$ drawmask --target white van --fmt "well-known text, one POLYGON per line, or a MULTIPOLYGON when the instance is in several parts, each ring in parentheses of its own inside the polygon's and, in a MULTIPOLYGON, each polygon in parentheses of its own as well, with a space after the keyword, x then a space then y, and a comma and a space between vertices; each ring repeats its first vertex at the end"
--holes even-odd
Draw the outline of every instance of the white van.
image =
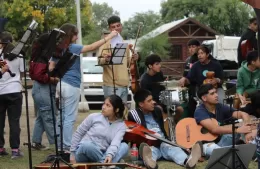
POLYGON ((240 38, 241 37, 228 36, 220 35, 216 35, 216 39, 212 40, 206 40, 202 42, 202 44, 207 46, 211 51, 211 55, 212 54, 214 58, 218 60, 222 66, 224 73, 225 78, 227 79, 231 79, 236 78, 237 74, 238 65, 237 62, 237 49, 240 38))
MULTIPOLYGON (((83 57, 83 60, 81 65, 83 69, 83 74, 84 94, 87 101, 91 108, 91 105, 102 105, 104 101, 104 94, 102 86, 103 86, 103 77, 102 79, 103 73, 103 69, 101 66, 97 66, 98 63, 97 58, 98 57, 83 57)), ((128 90, 128 107, 132 109, 135 108, 135 103, 133 99, 133 95, 131 91, 132 90, 128 90)))

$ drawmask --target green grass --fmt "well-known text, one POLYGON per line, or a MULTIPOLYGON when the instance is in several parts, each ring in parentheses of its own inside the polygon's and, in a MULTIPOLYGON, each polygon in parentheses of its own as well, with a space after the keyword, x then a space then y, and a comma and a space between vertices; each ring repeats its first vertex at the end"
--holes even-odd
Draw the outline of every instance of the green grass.
MULTIPOLYGON (((19 159, 13 160, 10 159, 10 155, 6 157, 1 157, 0 160, 0 169, 29 169, 29 165, 28 150, 27 146, 24 146, 23 143, 27 142, 27 134, 26 119, 25 112, 24 112, 21 118, 21 149, 24 153, 25 155, 24 157, 19 159)), ((50 154, 54 154, 55 152, 53 147, 51 150, 43 151, 37 151, 33 150, 32 153, 32 163, 34 167, 44 161, 46 157, 50 154)), ((161 169, 183 169, 183 167, 179 166, 172 162, 160 161, 159 163, 158 161, 159 167, 161 169)), ((8 139, 9 135, 9 130, 8 123, 6 120, 6 126, 5 130, 6 134, 5 133, 6 145, 7 151, 10 152, 8 139)), ((30 108, 30 133, 32 133, 35 117, 34 118, 34 113, 32 108, 30 108)), ((79 113, 75 127, 89 114, 87 113, 79 113)), ((198 163, 196 169, 204 169, 207 164, 207 161, 202 163, 198 163)), ((253 162, 251 162, 249 168, 250 169, 256 169, 257 167, 257 163, 253 162)), ((47 144, 48 142, 46 137, 44 134, 43 139, 43 144, 47 144)), ((96 111, 91 111, 94 112, 98 112, 96 111)))

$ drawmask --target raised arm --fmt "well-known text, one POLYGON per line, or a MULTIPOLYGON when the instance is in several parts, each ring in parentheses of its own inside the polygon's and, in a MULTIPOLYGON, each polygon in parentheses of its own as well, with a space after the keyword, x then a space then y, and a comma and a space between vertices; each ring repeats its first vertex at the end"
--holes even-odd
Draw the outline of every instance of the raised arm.
POLYGON ((112 31, 108 36, 100 40, 89 45, 84 45, 81 51, 81 53, 85 53, 89 51, 92 51, 98 48, 103 45, 109 40, 118 35, 118 32, 116 31, 112 31))

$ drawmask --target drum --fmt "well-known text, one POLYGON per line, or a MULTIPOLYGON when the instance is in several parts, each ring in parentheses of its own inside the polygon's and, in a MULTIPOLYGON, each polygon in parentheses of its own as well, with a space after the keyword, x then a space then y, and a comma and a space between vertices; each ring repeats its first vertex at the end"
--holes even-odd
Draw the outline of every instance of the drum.
POLYGON ((161 92, 159 98, 162 104, 167 105, 177 104, 181 104, 185 102, 188 102, 189 97, 188 90, 187 88, 177 88, 174 90, 175 89, 166 90, 161 92))

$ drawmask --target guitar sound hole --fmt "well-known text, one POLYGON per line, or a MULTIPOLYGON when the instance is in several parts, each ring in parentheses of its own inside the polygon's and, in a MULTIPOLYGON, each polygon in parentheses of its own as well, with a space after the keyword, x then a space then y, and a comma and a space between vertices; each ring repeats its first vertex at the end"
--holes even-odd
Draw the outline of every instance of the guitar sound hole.
POLYGON ((208 132, 208 130, 204 128, 202 128, 201 131, 202 134, 207 134, 208 132))

